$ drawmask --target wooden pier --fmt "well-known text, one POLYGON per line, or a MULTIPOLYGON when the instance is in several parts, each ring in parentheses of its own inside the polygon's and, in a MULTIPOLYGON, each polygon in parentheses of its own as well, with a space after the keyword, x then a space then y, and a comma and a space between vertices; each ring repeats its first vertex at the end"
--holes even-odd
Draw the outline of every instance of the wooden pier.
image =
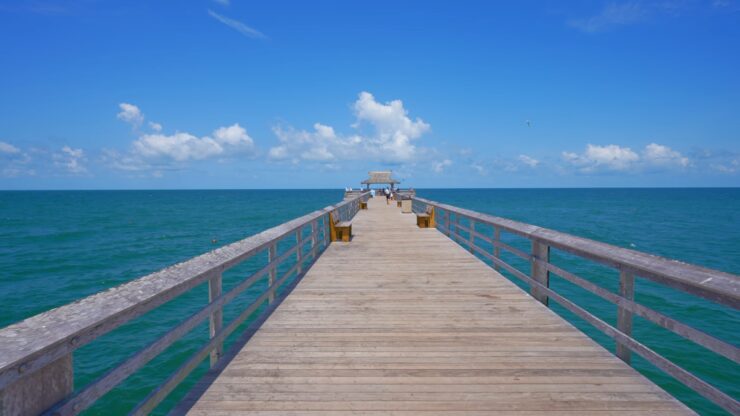
POLYGON ((192 405, 190 414, 339 414, 491 414, 543 415, 650 414, 675 415, 691 413, 686 407, 460 246, 435 229, 418 229, 414 215, 402 215, 396 204, 386 205, 385 198, 370 199, 368 211, 360 211, 353 221, 354 237, 350 244, 332 244, 291 293, 240 352, 214 380, 204 380, 205 392, 196 402, 183 402, 181 412, 192 405))
POLYGON ((429 220, 420 222, 393 203, 361 193, 350 193, 344 201, 287 222, 260 233, 106 291, 0 329, 0 415, 79 414, 201 324, 208 321, 209 339, 130 411, 135 415, 151 414, 205 360, 211 369, 173 410, 173 414, 218 415, 423 415, 654 415, 693 414, 690 409, 629 366, 632 354, 636 354, 733 415, 740 415, 740 402, 735 398, 641 343, 632 334, 633 317, 637 316, 735 363, 740 363, 739 347, 637 302, 634 279, 644 279, 736 311, 740 308, 740 277, 420 198, 410 192, 401 204, 429 220), (83 386, 74 386, 73 352, 107 333, 203 284, 209 288, 204 306, 145 347, 135 351, 97 379, 83 386), (550 249, 616 269, 619 292, 610 291, 551 262, 550 249), (616 306, 616 326, 601 320, 549 286, 551 274, 568 281, 616 306), (615 356, 547 307, 554 301, 615 341, 615 356), (267 261, 223 291, 223 273, 246 260, 264 255, 267 261), (233 318, 224 323, 223 308, 258 282, 265 288, 233 318), (352 237, 349 242, 336 241, 335 223, 351 223, 352 237), (530 251, 507 244, 501 234, 512 234, 531 243, 530 251), (503 260, 502 251, 526 261, 529 270, 522 271, 503 260), (530 290, 525 291, 508 279, 519 278, 530 290), (236 342, 225 344, 228 336, 241 333, 236 342), (243 323, 259 314, 245 331, 243 323))

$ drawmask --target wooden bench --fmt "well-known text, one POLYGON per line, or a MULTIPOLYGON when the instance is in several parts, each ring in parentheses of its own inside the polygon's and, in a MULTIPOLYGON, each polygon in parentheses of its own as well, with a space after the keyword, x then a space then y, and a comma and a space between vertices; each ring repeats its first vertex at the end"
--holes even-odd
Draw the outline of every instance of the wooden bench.
POLYGON ((351 238, 352 232, 352 221, 340 221, 338 216, 335 217, 333 213, 329 213, 330 225, 330 238, 332 242, 340 240, 344 242, 349 242, 351 238))
POLYGON ((398 198, 400 199, 397 199, 397 207, 400 208, 402 207, 402 199, 398 198))
POLYGON ((417 219, 417 226, 420 228, 434 228, 435 226, 434 211, 434 207, 430 206, 427 206, 425 213, 416 213, 417 219))
POLYGON ((367 210, 368 208, 367 201, 359 201, 359 208, 362 210, 367 210))

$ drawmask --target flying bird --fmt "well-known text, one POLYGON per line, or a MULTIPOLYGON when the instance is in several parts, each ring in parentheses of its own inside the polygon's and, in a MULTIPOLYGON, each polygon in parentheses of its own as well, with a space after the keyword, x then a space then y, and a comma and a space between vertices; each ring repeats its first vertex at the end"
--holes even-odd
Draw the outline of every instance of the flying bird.
POLYGON ((526 120, 525 122, 529 128, 530 126, 531 128, 531 122, 530 120, 526 120))

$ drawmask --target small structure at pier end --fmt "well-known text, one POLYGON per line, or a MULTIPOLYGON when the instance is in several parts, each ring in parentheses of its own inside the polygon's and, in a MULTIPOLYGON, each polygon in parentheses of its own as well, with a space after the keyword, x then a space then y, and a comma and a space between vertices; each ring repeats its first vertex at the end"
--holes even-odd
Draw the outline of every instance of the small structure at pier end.
POLYGON ((392 171, 370 171, 368 179, 362 181, 361 184, 366 186, 369 191, 371 185, 389 185, 390 189, 394 190, 395 186, 401 183, 399 180, 397 180, 392 177, 392 171))

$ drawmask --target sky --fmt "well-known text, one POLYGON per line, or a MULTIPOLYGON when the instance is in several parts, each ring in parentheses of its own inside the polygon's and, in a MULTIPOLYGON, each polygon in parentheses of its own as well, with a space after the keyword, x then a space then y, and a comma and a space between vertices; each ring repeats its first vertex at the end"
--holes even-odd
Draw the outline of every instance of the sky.
POLYGON ((740 186, 740 0, 526 1, 509 2, 473 1, 300 1, 194 0, 190 1, 2 0, 0 4, 0 189, 135 189, 334 188, 357 187, 369 170, 390 170, 408 187, 691 187, 740 186))

